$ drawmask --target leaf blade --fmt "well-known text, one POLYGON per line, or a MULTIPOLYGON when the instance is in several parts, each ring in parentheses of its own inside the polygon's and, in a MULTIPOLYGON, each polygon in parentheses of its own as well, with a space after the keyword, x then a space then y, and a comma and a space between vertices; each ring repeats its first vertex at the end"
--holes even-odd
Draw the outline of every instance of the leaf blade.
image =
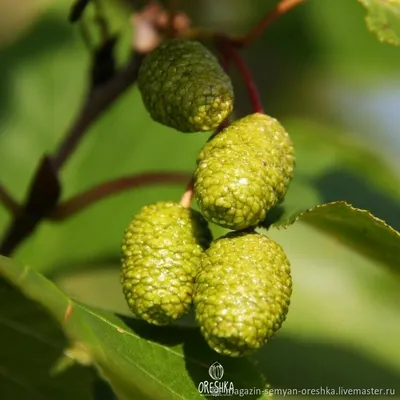
POLYGON ((232 379, 235 388, 265 388, 265 380, 249 359, 232 359, 218 355, 209 349, 197 329, 172 327, 162 328, 151 326, 142 321, 121 318, 109 312, 101 311, 68 298, 51 282, 42 275, 30 268, 26 267, 0 256, 0 273, 28 297, 44 306, 55 318, 69 339, 73 348, 78 348, 82 355, 76 358, 77 362, 93 363, 121 398, 160 399, 204 399, 197 389, 200 382, 210 380, 208 369, 213 362, 218 361, 224 366, 226 379, 232 379), (171 378, 172 371, 175 378, 171 378))
POLYGON ((320 205, 299 214, 296 220, 302 221, 335 236, 339 241, 353 248, 366 256, 386 265, 397 272, 400 272, 400 233, 393 228, 384 221, 376 217, 366 210, 358 209, 345 202, 339 201, 320 205))
POLYGON ((367 9, 368 13, 366 17, 367 28, 378 36, 379 41, 388 43, 397 46, 400 44, 400 0, 359 0, 360 3, 367 9))

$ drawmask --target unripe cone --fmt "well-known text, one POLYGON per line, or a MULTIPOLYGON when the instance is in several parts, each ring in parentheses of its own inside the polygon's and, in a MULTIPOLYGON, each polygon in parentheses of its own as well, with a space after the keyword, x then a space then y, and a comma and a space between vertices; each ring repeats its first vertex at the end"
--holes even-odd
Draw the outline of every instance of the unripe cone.
POLYGON ((233 232, 213 242, 203 255, 201 269, 196 278, 194 301, 196 318, 202 333, 210 347, 221 354, 235 357, 249 354, 264 345, 278 330, 285 319, 289 308, 292 285, 289 262, 281 247, 271 239, 257 233, 233 232))
POLYGON ((135 316, 155 325, 165 325, 181 317, 189 311, 192 301, 194 282, 195 276, 200 266, 200 258, 204 248, 208 247, 211 240, 211 234, 203 217, 197 212, 172 202, 161 202, 144 207, 129 225, 125 232, 122 248, 122 265, 121 280, 125 297, 130 308, 135 316))
POLYGON ((225 73, 214 56, 203 46, 199 42, 180 39, 171 39, 164 42, 146 57, 139 71, 138 82, 144 104, 151 116, 154 120, 182 132, 213 131, 231 112, 233 107, 233 89, 230 79, 225 73))
POLYGON ((294 171, 294 149, 289 135, 276 119, 262 114, 256 113, 235 121, 226 128, 212 137, 208 143, 203 147, 198 159, 198 165, 195 175, 195 194, 200 210, 207 219, 223 227, 234 230, 238 230, 257 225, 264 220, 268 211, 283 200, 294 171))

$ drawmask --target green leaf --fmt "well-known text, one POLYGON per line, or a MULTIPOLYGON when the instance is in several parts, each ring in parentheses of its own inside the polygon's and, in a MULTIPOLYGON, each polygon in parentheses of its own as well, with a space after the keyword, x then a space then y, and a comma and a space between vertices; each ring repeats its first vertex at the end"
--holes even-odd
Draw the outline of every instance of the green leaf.
POLYGON ((74 358, 79 362, 87 364, 92 363, 97 366, 100 372, 109 382, 121 399, 200 399, 204 397, 198 391, 199 382, 211 381, 208 371, 209 366, 216 361, 220 362, 225 371, 224 376, 226 380, 233 382, 235 389, 256 387, 262 390, 265 386, 265 380, 249 359, 233 359, 220 356, 209 349, 200 335, 198 329, 180 328, 162 328, 151 326, 141 321, 120 318, 112 314, 98 310, 72 300, 66 296, 51 282, 30 268, 18 264, 7 258, 0 257, 0 273, 30 299, 39 303, 51 313, 71 342, 69 356, 74 358))
POLYGON ((299 214, 296 219, 307 223, 317 228, 334 236, 343 244, 350 247, 364 255, 384 264, 398 273, 400 265, 400 233, 383 221, 373 215, 368 211, 355 208, 345 202, 335 202, 333 203, 323 204, 299 214))
POLYGON ((395 45, 400 45, 400 0, 359 0, 362 5, 367 8, 368 12, 366 19, 366 22, 369 30, 375 33, 380 41, 395 45))
POLYGON ((28 300, 20 293, 0 278, 0 301, 3 306, 0 312, 0 363, 0 398, 6 400, 10 399, 17 400, 52 400, 56 399, 65 400, 75 399, 80 400, 92 399, 92 390, 93 374, 91 369, 75 365, 71 368, 56 375, 51 375, 51 371, 67 345, 67 341, 61 330, 53 320, 38 304, 28 300))

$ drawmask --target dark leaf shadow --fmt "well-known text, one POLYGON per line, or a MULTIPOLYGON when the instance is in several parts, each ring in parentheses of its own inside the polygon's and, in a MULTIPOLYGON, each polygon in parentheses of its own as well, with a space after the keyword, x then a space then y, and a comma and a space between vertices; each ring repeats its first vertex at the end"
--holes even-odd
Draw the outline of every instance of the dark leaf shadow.
POLYGON ((57 374, 50 373, 58 362, 63 350, 67 347, 68 343, 62 331, 54 319, 44 311, 42 306, 28 299, 24 295, 8 282, 0 278, 0 301, 3 306, 0 312, 0 339, 3 344, 0 348, 0 400, 14 400, 27 399, 32 400, 55 399, 63 400, 74 399, 80 400, 89 398, 92 392, 92 387, 96 372, 90 367, 75 364, 69 368, 57 374))
POLYGON ((315 342, 293 337, 280 336, 270 341, 254 358, 259 362, 259 368, 270 378, 274 388, 298 389, 327 387, 336 389, 340 386, 346 388, 395 388, 398 394, 400 387, 400 374, 386 366, 361 354, 354 348, 342 346, 331 343, 315 342))
MULTIPOLYGON (((398 394, 400 390, 400 374, 386 365, 383 365, 377 361, 362 354, 354 348, 331 343, 309 341, 295 337, 281 336, 273 339, 262 349, 249 358, 233 358, 220 355, 210 349, 201 335, 198 328, 166 327, 152 327, 141 321, 123 318, 126 323, 139 335, 148 340, 152 340, 167 346, 183 344, 183 352, 187 371, 191 378, 195 389, 200 391, 210 389, 210 383, 219 387, 224 387, 224 381, 228 382, 227 388, 232 381, 233 386, 237 392, 228 398, 241 398, 256 399, 262 396, 261 390, 268 386, 277 389, 287 389, 340 388, 353 388, 366 389, 370 388, 395 389, 398 394), (223 375, 220 380, 212 378, 209 371, 210 366, 216 362, 223 368, 223 375), (255 394, 245 394, 240 396, 239 389, 253 389, 255 394)), ((204 394, 206 399, 214 396, 204 394)))
POLYGON ((191 331, 195 329, 191 328, 174 326, 159 326, 151 325, 144 321, 120 315, 117 316, 132 330, 139 336, 144 339, 154 342, 158 343, 165 346, 174 346, 180 344, 184 342, 186 336, 190 335, 191 331))
POLYGON ((205 398, 210 399, 216 398, 210 394, 206 395, 214 387, 220 388, 222 395, 229 393, 230 387, 234 389, 233 395, 229 395, 228 398, 237 399, 259 399, 262 395, 262 391, 268 382, 252 360, 248 358, 234 358, 221 355, 211 350, 201 335, 198 328, 184 342, 183 346, 185 358, 186 368, 195 386, 199 392, 203 394, 205 398), (209 369, 215 362, 224 373, 220 379, 215 379, 209 369), (249 391, 254 389, 254 394, 249 391))
MULTIPOLYGON (((129 328, 142 338, 151 341, 156 342, 165 346, 175 346, 181 344, 183 347, 183 354, 187 371, 193 382, 194 388, 203 392, 206 398, 215 398, 212 395, 208 396, 206 394, 210 384, 222 385, 225 389, 234 387, 235 390, 255 388, 262 390, 265 385, 265 381, 264 377, 257 368, 254 362, 247 358, 232 358, 220 355, 210 349, 200 333, 199 329, 195 327, 175 326, 159 327, 150 325, 143 321, 125 317, 119 316, 129 328), (210 377, 209 370, 210 366, 216 362, 220 363, 224 371, 222 379, 218 381, 210 377)), ((252 395, 236 395, 229 396, 229 398, 254 399, 261 397, 261 393, 252 395)))
POLYGON ((273 207, 268 213, 265 219, 260 225, 262 227, 266 229, 269 229, 271 225, 275 223, 280 220, 280 219, 283 215, 285 211, 285 209, 284 205, 278 205, 274 207, 273 207))
POLYGON ((380 192, 368 184, 368 181, 364 180, 360 177, 341 169, 336 170, 332 170, 314 180, 313 184, 320 194, 321 202, 346 201, 356 207, 368 210, 377 217, 382 219, 394 228, 400 230, 400 202, 380 192))
POLYGON ((100 378, 99 378, 94 381, 93 388, 93 396, 94 400, 118 400, 111 387, 106 381, 100 378))

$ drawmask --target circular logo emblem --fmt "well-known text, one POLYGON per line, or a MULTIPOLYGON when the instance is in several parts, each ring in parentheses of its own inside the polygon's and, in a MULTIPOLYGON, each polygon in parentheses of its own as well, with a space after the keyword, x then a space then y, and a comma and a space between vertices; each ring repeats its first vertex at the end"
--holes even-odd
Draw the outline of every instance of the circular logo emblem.
POLYGON ((220 363, 216 362, 215 362, 210 366, 208 371, 211 378, 215 380, 221 380, 224 374, 224 369, 220 363))

